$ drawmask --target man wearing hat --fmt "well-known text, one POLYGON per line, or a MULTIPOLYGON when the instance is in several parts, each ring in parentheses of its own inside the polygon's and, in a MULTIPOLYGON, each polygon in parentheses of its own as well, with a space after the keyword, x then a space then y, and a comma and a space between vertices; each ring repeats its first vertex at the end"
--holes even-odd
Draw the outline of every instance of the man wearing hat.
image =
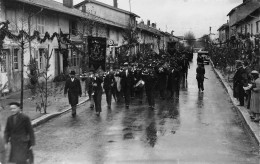
POLYGON ((120 76, 121 78, 121 84, 125 99, 125 104, 126 108, 129 108, 131 95, 131 90, 133 86, 133 74, 128 66, 128 63, 124 63, 124 67, 125 66, 123 73, 122 71, 120 76))
POLYGON ((201 63, 197 63, 199 64, 196 70, 197 75, 196 76, 197 81, 198 83, 198 87, 199 91, 202 91, 203 93, 204 89, 204 83, 203 85, 204 81, 205 69, 203 64, 201 63))
POLYGON ((81 86, 80 81, 76 78, 75 77, 76 73, 75 71, 71 71, 70 74, 70 78, 66 80, 64 91, 64 93, 65 97, 68 92, 68 99, 70 104, 72 108, 72 117, 75 117, 76 115, 76 109, 78 102, 79 96, 83 95, 82 94, 81 86))

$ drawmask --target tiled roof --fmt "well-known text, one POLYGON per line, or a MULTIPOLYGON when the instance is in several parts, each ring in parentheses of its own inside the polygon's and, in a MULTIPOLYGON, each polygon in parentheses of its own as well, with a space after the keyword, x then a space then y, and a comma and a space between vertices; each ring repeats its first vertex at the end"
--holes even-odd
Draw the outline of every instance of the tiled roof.
POLYGON ((228 23, 226 23, 222 25, 217 31, 223 30, 224 29, 228 27, 229 27, 228 23))
POLYGON ((238 21, 232 26, 238 25, 243 22, 247 19, 254 18, 251 16, 250 15, 252 15, 257 12, 260 12, 260 7, 257 8, 257 9, 248 14, 248 15, 244 16, 244 18, 243 18, 239 21, 238 21))
POLYGON ((119 23, 104 19, 105 18, 98 17, 94 15, 92 15, 88 13, 87 14, 75 8, 70 8, 65 6, 61 3, 57 2, 53 0, 12 0, 15 1, 20 2, 28 4, 35 6, 42 7, 42 8, 58 12, 74 16, 82 18, 92 19, 94 18, 98 19, 95 21, 101 22, 105 24, 122 28, 126 28, 125 25, 119 24, 119 23))
POLYGON ((240 21, 250 14, 251 13, 260 7, 260 2, 256 1, 247 1, 246 3, 242 3, 244 4, 242 5, 237 8, 236 9, 234 12, 235 15, 236 13, 236 19, 234 23, 230 24, 230 26, 232 26, 236 23, 240 21))
POLYGON ((81 6, 83 4, 88 3, 92 3, 100 5, 114 10, 125 13, 131 15, 135 16, 136 17, 141 17, 131 12, 118 8, 104 3, 94 0, 85 0, 83 1, 78 4, 74 5, 75 8, 77 8, 81 6))
POLYGON ((140 24, 140 22, 137 26, 137 28, 142 29, 140 30, 144 30, 157 35, 161 36, 162 35, 160 31, 154 28, 144 24, 140 24))

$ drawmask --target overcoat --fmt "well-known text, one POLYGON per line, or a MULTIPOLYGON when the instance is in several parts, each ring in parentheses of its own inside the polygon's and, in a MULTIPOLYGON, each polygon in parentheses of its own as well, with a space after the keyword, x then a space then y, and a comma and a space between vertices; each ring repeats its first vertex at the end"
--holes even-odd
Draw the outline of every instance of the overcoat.
POLYGON ((71 79, 68 79, 65 84, 64 93, 65 94, 69 93, 68 94, 68 99, 71 106, 73 106, 77 105, 79 100, 79 96, 83 95, 82 94, 81 86, 80 81, 76 78, 75 77, 73 83, 71 79))
POLYGON ((18 113, 16 117, 16 123, 14 123, 14 115, 11 115, 7 120, 6 127, 4 133, 6 143, 10 142, 11 144, 11 149, 10 154, 9 161, 13 163, 24 162, 28 159, 29 159, 29 147, 35 145, 35 138, 33 128, 29 117, 21 113, 18 113))
POLYGON ((102 95, 103 89, 101 84, 103 83, 103 78, 101 77, 96 77, 95 79, 94 77, 93 84, 96 84, 93 87, 93 93, 94 93, 93 97, 94 99, 96 112, 100 112, 102 111, 101 106, 102 95))
POLYGON ((251 96, 250 105, 250 109, 253 113, 260 114, 260 79, 259 77, 256 81, 255 79, 255 88, 252 89, 251 96))

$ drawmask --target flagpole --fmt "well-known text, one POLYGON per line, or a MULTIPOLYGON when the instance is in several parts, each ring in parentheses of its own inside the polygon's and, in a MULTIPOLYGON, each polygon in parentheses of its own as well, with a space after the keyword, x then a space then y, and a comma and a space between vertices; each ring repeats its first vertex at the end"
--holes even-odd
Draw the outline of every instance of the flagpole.
POLYGON ((129 0, 129 1, 130 13, 131 11, 131 0, 129 0))

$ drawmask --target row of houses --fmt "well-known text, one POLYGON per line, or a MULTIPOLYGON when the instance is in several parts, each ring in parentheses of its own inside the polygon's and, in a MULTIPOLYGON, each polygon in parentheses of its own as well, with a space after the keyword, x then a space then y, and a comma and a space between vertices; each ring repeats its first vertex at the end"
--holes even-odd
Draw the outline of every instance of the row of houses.
POLYGON ((243 0, 243 2, 239 5, 232 9, 227 15, 230 19, 218 29, 219 34, 219 38, 218 38, 220 43, 226 43, 231 37, 238 38, 242 36, 247 36, 254 44, 258 39, 258 35, 260 32, 260 1, 258 0, 243 0))
MULTIPOLYGON (((117 0, 112 1, 115 5, 111 6, 95 0, 85 0, 78 4, 74 5, 72 0, 63 0, 63 4, 52 0, 0 0, 0 22, 9 21, 9 30, 14 34, 18 34, 19 30, 24 30, 31 34, 36 30, 40 32, 40 36, 44 37, 47 31, 49 34, 58 33, 68 34, 70 42, 79 49, 83 51, 88 51, 88 38, 102 38, 106 41, 105 52, 106 59, 116 57, 119 48, 125 45, 129 42, 125 38, 125 34, 129 31, 130 33, 135 32, 137 36, 137 43, 130 49, 130 53, 135 54, 140 52, 144 47, 148 48, 155 53, 159 53, 159 50, 167 50, 167 46, 173 42, 177 42, 181 39, 172 35, 173 33, 164 32, 156 27, 156 23, 151 23, 149 19, 146 24, 142 21, 138 22, 140 16, 134 13, 118 8, 117 0)), ((21 66, 21 49, 18 44, 11 39, 5 38, 3 43, 3 47, 1 51, 1 59, 0 88, 6 87, 5 91, 18 91, 21 87, 20 77, 22 73, 25 78, 25 86, 28 81, 28 67, 26 66, 32 58, 36 59, 39 70, 44 69, 46 64, 45 53, 53 53, 50 62, 50 67, 48 73, 51 79, 63 73, 67 73, 74 69, 78 74, 82 73, 82 65, 81 61, 84 53, 66 45, 67 53, 61 53, 59 44, 57 38, 40 43, 36 41, 29 42, 30 51, 27 46, 24 56, 25 65, 21 66), (24 66, 23 73, 21 71, 24 66)))

